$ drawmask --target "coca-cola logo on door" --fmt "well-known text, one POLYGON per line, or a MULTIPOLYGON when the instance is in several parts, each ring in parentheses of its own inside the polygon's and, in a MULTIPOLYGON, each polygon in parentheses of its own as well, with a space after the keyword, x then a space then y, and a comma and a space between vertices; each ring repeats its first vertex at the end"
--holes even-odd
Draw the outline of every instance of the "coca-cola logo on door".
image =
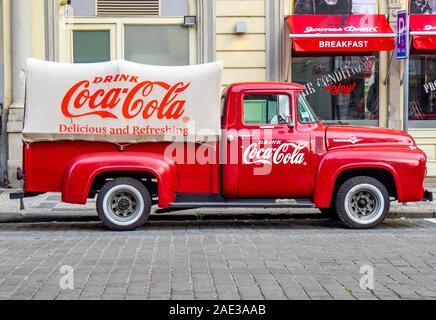
POLYGON ((161 81, 149 81, 151 80, 140 81, 138 76, 120 74, 120 75, 101 77, 95 77, 92 81, 86 80, 79 81, 68 90, 63 98, 61 106, 63 115, 69 118, 76 118, 95 115, 102 118, 117 119, 121 118, 128 119, 139 118, 148 119, 152 117, 159 119, 179 119, 183 114, 186 101, 178 96, 190 86, 190 83, 179 82, 172 84, 161 81), (98 85, 108 83, 116 83, 120 85, 108 87, 98 85), (158 96, 161 98, 150 98, 158 96))
POLYGON ((244 164, 262 164, 266 165, 273 164, 285 164, 298 165, 305 164, 305 158, 304 149, 306 145, 303 143, 284 143, 281 141, 275 141, 275 143, 269 143, 262 141, 258 143, 252 143, 245 149, 242 156, 242 160, 244 164))

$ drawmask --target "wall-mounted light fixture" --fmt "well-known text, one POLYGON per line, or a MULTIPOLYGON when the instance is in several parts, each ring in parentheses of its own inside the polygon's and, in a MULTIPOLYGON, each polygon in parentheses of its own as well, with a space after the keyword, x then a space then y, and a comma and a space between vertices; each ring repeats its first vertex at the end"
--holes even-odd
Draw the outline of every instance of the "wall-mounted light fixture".
POLYGON ((192 27, 196 26, 197 22, 197 17, 195 16, 184 16, 184 19, 183 26, 188 27, 192 27))
POLYGON ((238 34, 242 34, 247 32, 247 23, 244 21, 238 21, 240 22, 236 22, 235 27, 235 32, 238 34))

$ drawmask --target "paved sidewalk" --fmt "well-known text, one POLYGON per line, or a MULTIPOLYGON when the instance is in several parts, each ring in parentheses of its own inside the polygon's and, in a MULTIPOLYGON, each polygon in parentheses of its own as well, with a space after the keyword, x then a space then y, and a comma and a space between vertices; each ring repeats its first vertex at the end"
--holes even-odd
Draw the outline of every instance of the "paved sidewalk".
MULTIPOLYGON (((324 219, 300 219, 306 216, 314 217, 318 210, 291 210, 233 209, 217 211, 201 209, 169 214, 152 214, 145 226, 135 231, 123 232, 109 232, 96 217, 93 199, 85 207, 60 203, 58 194, 47 194, 25 199, 26 209, 20 213, 18 202, 8 200, 9 190, 0 190, 0 215, 6 223, 0 223, 0 299, 374 299, 436 299, 436 219, 388 219, 379 227, 369 230, 351 230, 336 222, 324 219), (363 271, 374 274, 374 289, 361 287, 363 271)), ((435 203, 422 203, 412 206, 393 205, 392 216, 435 215, 435 203)))

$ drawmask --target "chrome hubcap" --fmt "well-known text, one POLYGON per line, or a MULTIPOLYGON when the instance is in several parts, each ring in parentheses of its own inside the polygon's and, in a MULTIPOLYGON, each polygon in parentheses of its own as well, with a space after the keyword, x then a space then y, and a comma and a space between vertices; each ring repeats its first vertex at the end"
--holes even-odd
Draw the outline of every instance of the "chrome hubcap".
POLYGON ((115 186, 104 196, 103 203, 104 211, 107 218, 113 223, 119 225, 128 225, 133 223, 139 219, 144 210, 145 203, 141 194, 135 187, 125 184, 115 186))
POLYGON ((371 184, 360 184, 350 189, 345 198, 345 210, 348 216, 354 221, 360 224, 369 224, 377 220, 384 212, 385 202, 382 194, 380 190, 371 184))
POLYGON ((374 195, 370 192, 366 191, 359 191, 352 196, 351 201, 351 207, 354 213, 358 215, 365 216, 369 214, 374 211, 374 209, 376 202, 374 195))
POLYGON ((136 199, 134 195, 128 192, 116 192, 112 197, 110 201, 111 205, 110 207, 113 213, 118 216, 121 217, 127 217, 134 213, 137 205, 137 203, 136 199))

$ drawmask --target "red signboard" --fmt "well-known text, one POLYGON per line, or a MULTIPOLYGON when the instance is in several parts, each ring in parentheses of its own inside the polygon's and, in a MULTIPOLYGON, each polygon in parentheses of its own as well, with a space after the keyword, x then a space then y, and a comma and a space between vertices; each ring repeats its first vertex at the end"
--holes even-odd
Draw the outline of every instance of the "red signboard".
POLYGON ((410 26, 411 34, 413 37, 413 45, 414 49, 421 50, 436 50, 436 15, 430 14, 428 15, 420 14, 418 15, 410 15, 410 26))
POLYGON ((296 15, 288 16, 287 20, 290 28, 292 41, 294 50, 298 52, 361 52, 390 51, 394 49, 395 45, 395 36, 385 16, 382 15, 318 15, 296 15))

